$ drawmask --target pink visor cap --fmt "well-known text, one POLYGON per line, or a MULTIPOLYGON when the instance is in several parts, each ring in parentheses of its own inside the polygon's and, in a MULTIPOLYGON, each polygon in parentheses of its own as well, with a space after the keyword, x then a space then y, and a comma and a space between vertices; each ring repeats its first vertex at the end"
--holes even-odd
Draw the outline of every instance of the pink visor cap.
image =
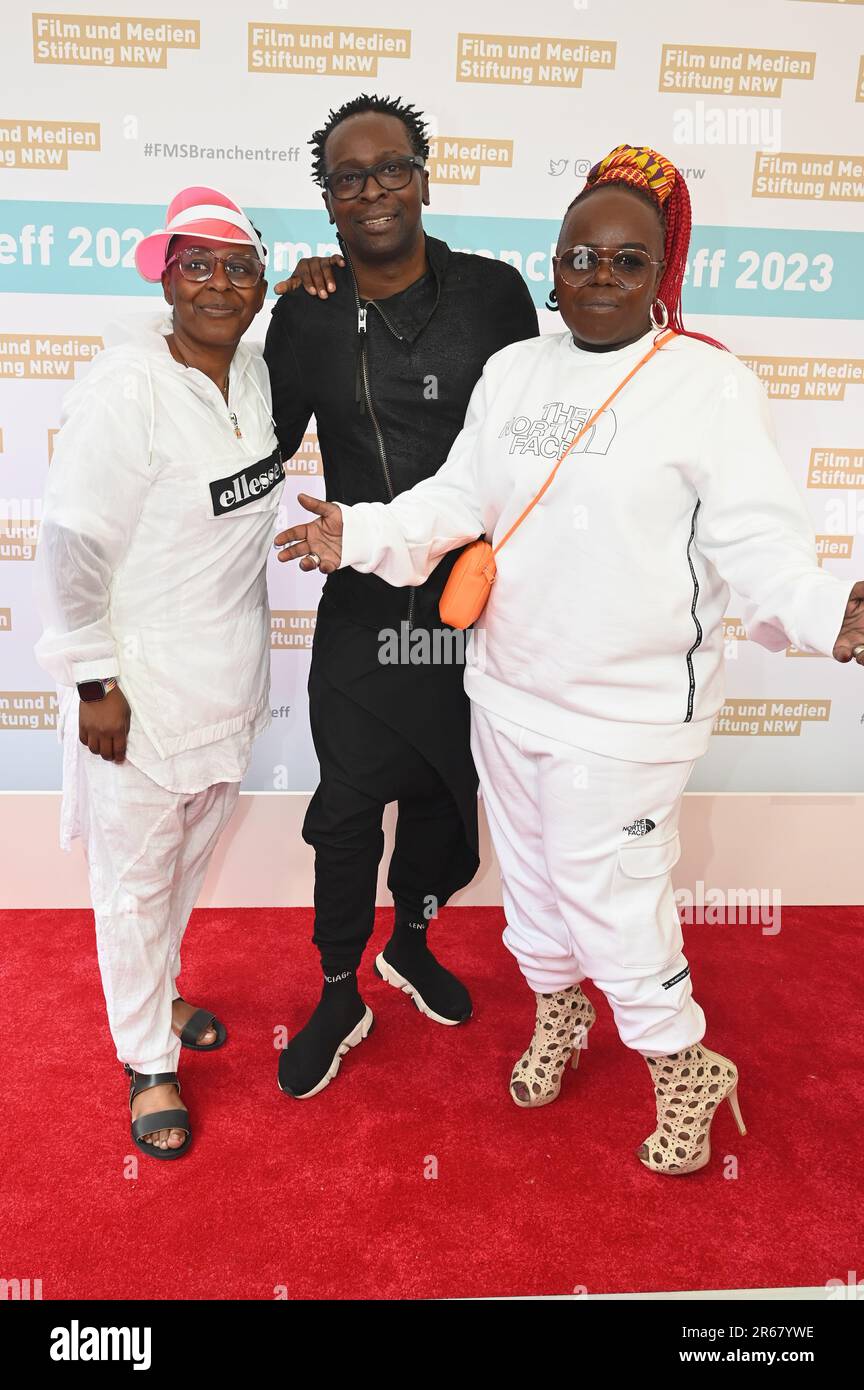
POLYGON ((267 252, 251 221, 233 201, 218 190, 199 186, 186 188, 172 199, 167 211, 165 228, 144 238, 135 249, 135 264, 141 276, 149 282, 158 282, 165 268, 167 248, 171 238, 178 235, 193 236, 203 241, 232 242, 253 247, 262 263, 266 264, 267 252))

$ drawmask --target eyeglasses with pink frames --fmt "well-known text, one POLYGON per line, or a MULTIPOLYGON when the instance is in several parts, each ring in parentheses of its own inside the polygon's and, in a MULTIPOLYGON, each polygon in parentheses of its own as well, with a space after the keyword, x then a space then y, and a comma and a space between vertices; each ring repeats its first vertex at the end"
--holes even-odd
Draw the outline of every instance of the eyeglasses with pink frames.
POLYGON ((234 253, 227 256, 220 256, 208 248, 193 248, 186 248, 170 257, 166 263, 166 269, 176 262, 181 275, 192 282, 202 283, 210 279, 214 273, 217 262, 222 265, 229 283, 238 288, 249 288, 258 283, 265 271, 264 265, 257 257, 234 253))

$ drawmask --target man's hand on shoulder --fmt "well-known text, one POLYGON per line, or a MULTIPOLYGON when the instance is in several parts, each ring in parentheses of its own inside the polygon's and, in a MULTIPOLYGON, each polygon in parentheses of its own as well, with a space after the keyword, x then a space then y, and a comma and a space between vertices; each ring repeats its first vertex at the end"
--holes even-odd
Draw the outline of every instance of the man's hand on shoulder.
POLYGON ((305 257, 299 260, 292 275, 287 279, 275 284, 276 295, 295 292, 301 288, 305 289, 310 295, 323 299, 336 291, 336 283, 331 269, 335 264, 344 269, 345 261, 339 253, 326 257, 305 257))

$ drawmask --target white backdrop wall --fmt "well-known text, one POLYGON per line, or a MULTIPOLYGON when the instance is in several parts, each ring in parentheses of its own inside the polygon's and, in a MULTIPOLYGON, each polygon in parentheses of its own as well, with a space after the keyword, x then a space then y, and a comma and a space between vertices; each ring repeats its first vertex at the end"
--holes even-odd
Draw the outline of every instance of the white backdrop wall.
MULTIPOLYGON (((151 4, 96 4, 37 13, 20 4, 5 11, 0 122, 0 592, 0 789, 54 791, 61 779, 52 689, 31 653, 39 630, 30 589, 43 490, 65 389, 87 369, 109 320, 157 308, 159 291, 139 280, 131 259, 136 239, 160 225, 170 196, 191 182, 221 187, 250 212, 272 250, 271 286, 302 254, 333 249, 332 233, 310 174, 309 137, 331 108, 362 91, 401 96, 425 111, 434 135, 429 231, 458 248, 506 259, 520 268, 541 310, 541 331, 559 331, 560 320, 542 307, 550 289, 550 258, 562 214, 591 164, 619 142, 650 143, 685 171, 695 211, 685 306, 689 324, 722 339, 764 376, 788 470, 806 494, 826 566, 844 577, 863 574, 858 537, 864 524, 864 237, 864 10, 860 0, 734 0, 721 6, 675 0, 516 4, 511 0, 408 6, 389 0, 318 5, 260 0, 151 4)), ((742 638, 734 597, 728 613, 728 701, 690 790, 746 792, 848 792, 862 790, 864 678, 824 657, 766 652, 742 638)), ((273 727, 259 742, 245 785, 248 790, 308 792, 318 779, 307 719, 305 687, 320 579, 271 562, 273 727)), ((295 492, 323 490, 313 422, 303 448, 288 469, 283 522, 299 517, 295 492)), ((272 298, 250 332, 263 339, 272 298)))

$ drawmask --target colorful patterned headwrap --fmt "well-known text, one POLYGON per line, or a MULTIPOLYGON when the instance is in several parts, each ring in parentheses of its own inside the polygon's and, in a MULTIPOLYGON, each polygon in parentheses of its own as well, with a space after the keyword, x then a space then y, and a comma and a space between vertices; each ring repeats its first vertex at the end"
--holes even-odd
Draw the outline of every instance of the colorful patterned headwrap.
POLYGON ((586 187, 611 182, 623 182, 642 189, 653 196, 661 206, 667 201, 679 176, 675 167, 662 155, 648 147, 639 147, 623 144, 613 150, 590 170, 586 180, 586 187))

